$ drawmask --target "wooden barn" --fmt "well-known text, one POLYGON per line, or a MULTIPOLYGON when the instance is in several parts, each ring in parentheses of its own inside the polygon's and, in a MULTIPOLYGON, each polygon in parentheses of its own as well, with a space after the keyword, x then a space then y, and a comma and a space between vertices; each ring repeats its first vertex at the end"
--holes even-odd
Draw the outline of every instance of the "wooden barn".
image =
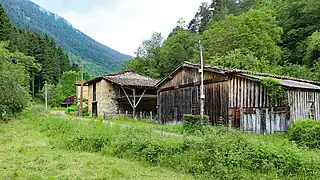
POLYGON ((155 86, 157 81, 149 77, 140 74, 133 71, 125 71, 117 73, 106 75, 102 77, 98 77, 88 81, 85 83, 88 87, 88 111, 91 116, 101 116, 117 114, 126 114, 124 113, 133 114, 136 112, 150 113, 150 111, 156 112, 156 104, 157 92, 155 86))
MULTIPOLYGON (((316 82, 288 77, 231 69, 209 66, 204 66, 204 73, 205 109, 205 114, 209 116, 212 124, 215 125, 220 124, 244 131, 255 133, 267 134, 280 133, 286 131, 293 121, 309 118, 317 120, 320 120, 320 83, 316 82), (271 105, 270 99, 267 91, 260 81, 267 77, 276 78, 285 91, 285 98, 274 105, 271 105)), ((165 123, 174 123, 183 121, 183 114, 200 114, 200 76, 199 72, 200 66, 189 62, 184 62, 173 72, 157 84, 158 92, 157 106, 158 108, 158 121, 165 123)))

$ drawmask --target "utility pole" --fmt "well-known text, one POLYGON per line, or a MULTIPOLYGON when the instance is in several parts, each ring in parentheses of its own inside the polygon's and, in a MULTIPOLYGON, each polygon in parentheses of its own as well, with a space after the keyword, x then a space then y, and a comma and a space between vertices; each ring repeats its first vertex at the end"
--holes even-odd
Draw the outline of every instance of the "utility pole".
POLYGON ((200 94, 201 94, 200 97, 200 113, 202 120, 204 116, 204 102, 205 98, 204 91, 204 64, 203 60, 202 47, 201 40, 199 40, 199 45, 200 55, 201 65, 201 69, 199 71, 201 74, 201 79, 200 94))
POLYGON ((83 69, 84 69, 83 65, 84 67, 83 62, 82 60, 80 64, 81 66, 81 85, 80 100, 80 116, 83 116, 83 88, 84 84, 83 75, 83 69))
POLYGON ((47 81, 45 81, 45 104, 46 112, 48 109, 48 94, 47 85, 47 81))

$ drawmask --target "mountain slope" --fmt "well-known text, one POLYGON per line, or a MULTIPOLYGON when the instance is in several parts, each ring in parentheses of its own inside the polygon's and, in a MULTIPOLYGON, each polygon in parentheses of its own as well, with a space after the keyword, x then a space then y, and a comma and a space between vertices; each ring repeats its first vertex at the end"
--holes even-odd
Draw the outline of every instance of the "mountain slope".
POLYGON ((98 75, 109 71, 113 71, 119 69, 122 61, 132 59, 132 57, 118 52, 94 40, 80 31, 74 28, 63 18, 42 8, 30 1, 26 0, 0 0, 0 2, 5 8, 12 22, 18 27, 43 34, 47 34, 56 40, 56 42, 74 57, 73 59, 82 58, 87 62, 85 66, 87 71, 88 71, 93 75, 98 75))

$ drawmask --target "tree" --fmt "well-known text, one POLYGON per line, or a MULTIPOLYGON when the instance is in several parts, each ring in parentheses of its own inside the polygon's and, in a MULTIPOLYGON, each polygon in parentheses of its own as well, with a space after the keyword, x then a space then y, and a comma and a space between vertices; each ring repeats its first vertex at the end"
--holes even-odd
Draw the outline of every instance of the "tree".
POLYGON ((12 29, 12 25, 6 12, 3 6, 0 3, 0 41, 6 41, 10 40, 12 29))
POLYGON ((136 58, 132 61, 130 61, 126 62, 125 67, 126 69, 130 69, 135 70, 149 76, 157 78, 161 76, 160 75, 157 71, 157 67, 159 66, 159 59, 160 59, 159 55, 161 46, 162 46, 163 40, 161 33, 158 33, 154 32, 150 40, 144 40, 141 45, 138 49, 136 53, 136 58))
POLYGON ((316 31, 318 32, 313 33, 309 38, 308 36, 308 41, 306 50, 306 54, 304 58, 304 62, 305 60, 306 64, 311 65, 318 62, 319 64, 320 60, 320 32, 316 31))
POLYGON ((174 35, 168 38, 164 43, 160 50, 159 57, 160 59, 159 64, 158 71, 161 77, 163 77, 173 70, 180 64, 184 61, 192 59, 194 55, 198 48, 197 47, 197 37, 189 31, 187 30, 177 30, 174 35))
POLYGON ((27 106, 31 99, 28 91, 29 87, 29 76, 27 68, 32 67, 37 67, 33 62, 33 58, 29 57, 17 52, 15 53, 10 53, 6 48, 8 44, 1 42, 0 45, 0 92, 2 93, 0 97, 0 118, 3 118, 9 115, 15 114, 20 112, 27 106))
POLYGON ((254 53, 256 57, 260 59, 264 58, 268 60, 273 63, 277 63, 281 58, 282 54, 282 50, 277 44, 281 39, 282 32, 282 28, 277 25, 276 17, 271 16, 269 12, 265 10, 251 10, 246 13, 242 14, 238 16, 230 16, 226 17, 223 21, 211 23, 211 27, 203 33, 204 57, 207 59, 214 55, 220 54, 223 55, 235 49, 246 49, 254 53))
POLYGON ((210 18, 212 18, 212 13, 210 9, 210 5, 208 3, 204 2, 199 8, 198 11, 195 16, 194 19, 191 20, 188 27, 189 30, 194 33, 203 33, 206 28, 209 22, 210 18))
POLYGON ((257 72, 273 73, 277 74, 281 71, 279 66, 272 65, 268 60, 262 59, 257 58, 253 52, 246 50, 237 49, 227 53, 226 55, 216 55, 211 57, 207 62, 211 65, 230 68, 236 69, 247 70, 257 72))
POLYGON ((190 22, 188 28, 191 32, 195 33, 199 33, 202 34, 208 27, 210 23, 210 20, 219 21, 223 20, 227 15, 238 15, 247 11, 254 6, 254 0, 212 0, 210 4, 206 3, 202 3, 202 5, 200 6, 198 11, 195 16, 190 22))
POLYGON ((303 60, 307 47, 308 37, 312 35, 315 32, 319 30, 320 14, 320 0, 285 0, 282 5, 282 8, 279 8, 278 16, 280 21, 280 25, 282 26, 284 31, 283 38, 283 43, 282 45, 286 51, 286 56, 285 60, 292 63, 305 64, 303 60))

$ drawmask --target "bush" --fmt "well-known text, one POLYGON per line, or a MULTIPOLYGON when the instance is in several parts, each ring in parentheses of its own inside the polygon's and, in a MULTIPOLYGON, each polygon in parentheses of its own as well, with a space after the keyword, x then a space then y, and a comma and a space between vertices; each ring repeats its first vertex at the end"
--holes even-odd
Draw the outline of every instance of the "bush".
POLYGON ((309 120, 305 120, 303 121, 297 121, 293 124, 292 128, 288 131, 287 135, 289 139, 290 140, 296 142, 298 145, 307 147, 313 149, 320 149, 320 121, 309 120))
POLYGON ((73 105, 67 108, 68 113, 69 112, 74 112, 78 110, 78 106, 74 105, 73 105))
MULTIPOLYGON (((41 131, 50 137, 54 146, 78 151, 99 152, 103 154, 124 158, 134 159, 150 163, 151 164, 164 166, 196 175, 204 175, 214 179, 261 179, 265 178, 274 179, 318 179, 320 176, 320 157, 316 152, 300 149, 293 145, 289 141, 284 138, 269 136, 248 135, 237 132, 229 132, 224 128, 220 127, 208 128, 203 128, 201 134, 196 136, 161 136, 144 129, 115 127, 107 126, 101 123, 93 122, 71 121, 67 119, 63 119, 47 117, 35 118, 35 125, 39 126, 41 131), (269 143, 267 137, 272 138, 269 143)), ((189 118, 188 122, 195 122, 194 118, 189 118)))
POLYGON ((188 133, 193 133, 197 131, 198 131, 202 132, 204 128, 205 125, 209 124, 209 118, 208 116, 204 116, 203 118, 199 115, 193 115, 185 114, 184 117, 183 130, 188 133))

